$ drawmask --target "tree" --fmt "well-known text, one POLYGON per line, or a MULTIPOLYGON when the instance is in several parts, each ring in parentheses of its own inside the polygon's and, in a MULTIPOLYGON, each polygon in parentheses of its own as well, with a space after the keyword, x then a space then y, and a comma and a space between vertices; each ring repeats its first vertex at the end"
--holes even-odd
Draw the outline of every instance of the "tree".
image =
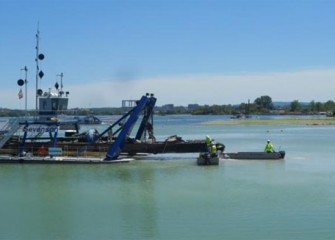
POLYGON ((330 111, 335 110, 335 102, 331 100, 329 100, 325 103, 324 104, 324 108, 326 111, 330 111))
POLYGON ((264 109, 271 110, 274 108, 271 97, 270 97, 266 95, 264 96, 258 97, 254 102, 260 109, 264 109))
POLYGON ((298 100, 295 100, 291 102, 290 106, 290 110, 291 112, 295 112, 301 110, 302 108, 302 107, 298 100))
POLYGON ((320 102, 316 102, 315 107, 317 112, 319 112, 323 111, 323 104, 320 102))
POLYGON ((311 112, 315 112, 316 110, 316 104, 314 100, 312 100, 309 105, 310 110, 311 112))

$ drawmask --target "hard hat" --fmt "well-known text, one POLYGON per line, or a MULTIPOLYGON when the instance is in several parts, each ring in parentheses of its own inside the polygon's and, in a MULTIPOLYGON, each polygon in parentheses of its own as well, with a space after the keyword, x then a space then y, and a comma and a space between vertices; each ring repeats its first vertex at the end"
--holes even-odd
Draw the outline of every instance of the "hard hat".
POLYGON ((268 142, 270 142, 269 138, 267 141, 268 142))

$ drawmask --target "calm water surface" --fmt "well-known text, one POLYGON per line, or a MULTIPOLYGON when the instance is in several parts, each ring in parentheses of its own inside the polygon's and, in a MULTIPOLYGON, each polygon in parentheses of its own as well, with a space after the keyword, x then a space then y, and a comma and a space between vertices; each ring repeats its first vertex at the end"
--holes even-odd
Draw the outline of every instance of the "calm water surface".
POLYGON ((177 134, 185 139, 202 139, 208 134, 216 140, 225 144, 227 151, 262 151, 269 137, 277 149, 286 150, 285 160, 261 161, 222 160, 219 166, 201 167, 196 165, 197 154, 183 154, 151 155, 128 164, 96 165, 16 165, 4 164, 0 165, 0 188, 1 192, 0 205, 0 239, 258 239, 335 239, 334 223, 335 219, 335 126, 302 126, 290 125, 274 126, 220 125, 208 126, 199 123, 224 118, 219 116, 165 116, 156 118, 156 137, 162 140, 171 135, 177 134))

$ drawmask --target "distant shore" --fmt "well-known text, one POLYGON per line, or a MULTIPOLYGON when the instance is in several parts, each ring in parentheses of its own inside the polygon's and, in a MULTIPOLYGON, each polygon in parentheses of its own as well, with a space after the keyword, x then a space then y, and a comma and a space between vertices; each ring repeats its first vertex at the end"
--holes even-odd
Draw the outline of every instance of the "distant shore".
POLYGON ((258 118, 244 119, 233 119, 218 121, 212 121, 201 123, 204 125, 239 125, 237 124, 246 125, 287 125, 291 124, 296 125, 335 125, 335 118, 331 117, 327 118, 292 118, 270 119, 262 119, 258 118))

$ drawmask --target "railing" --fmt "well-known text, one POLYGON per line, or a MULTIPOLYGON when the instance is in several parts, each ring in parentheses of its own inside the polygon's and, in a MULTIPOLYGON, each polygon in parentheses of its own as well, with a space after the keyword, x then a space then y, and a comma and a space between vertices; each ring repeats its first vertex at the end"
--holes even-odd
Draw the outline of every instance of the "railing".
POLYGON ((68 120, 78 116, 78 110, 59 110, 43 111, 39 110, 41 111, 35 111, 31 112, 33 117, 32 116, 33 120, 64 120, 64 119, 68 120))
MULTIPOLYGON (((56 156, 65 157, 72 157, 85 159, 86 158, 104 158, 108 149, 107 147, 102 147, 93 151, 86 150, 84 151, 79 147, 75 149, 73 147, 70 151, 67 146, 63 146, 65 147, 62 147, 60 153, 62 153, 56 156)), ((48 147, 43 147, 43 151, 42 152, 41 147, 43 145, 37 145, 35 146, 27 146, 24 150, 23 156, 36 157, 47 157, 54 154, 51 153, 50 155, 48 147)), ((18 144, 17 146, 13 146, 5 149, 1 149, 1 154, 12 155, 16 155, 18 154, 20 150, 18 144)))
POLYGON ((9 119, 7 123, 5 124, 1 130, 0 141, 0 150, 6 143, 20 127, 19 121, 21 120, 18 118, 11 118, 13 119, 9 119))

